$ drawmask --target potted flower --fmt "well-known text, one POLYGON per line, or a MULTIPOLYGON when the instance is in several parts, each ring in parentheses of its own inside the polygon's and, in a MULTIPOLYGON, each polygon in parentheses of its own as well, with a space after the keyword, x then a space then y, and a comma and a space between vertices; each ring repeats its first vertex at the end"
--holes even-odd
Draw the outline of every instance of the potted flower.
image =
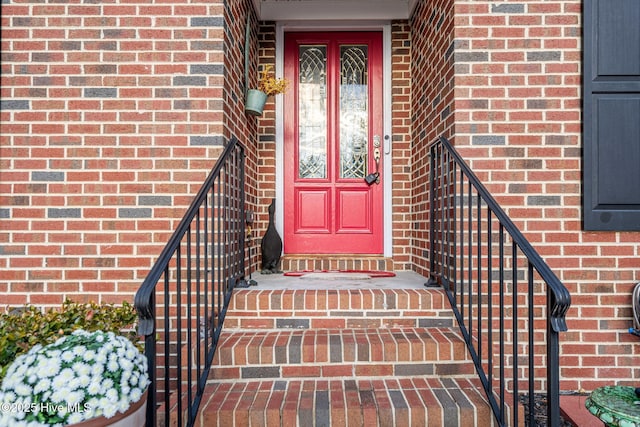
POLYGON ((0 344, 0 356, 13 353, 17 354, 11 363, 0 366, 4 377, 0 389, 0 426, 56 426, 77 425, 107 426, 116 422, 125 423, 125 416, 134 424, 121 424, 143 426, 145 418, 147 386, 149 382, 146 359, 133 342, 121 334, 119 329, 123 322, 130 322, 130 315, 136 311, 129 305, 121 307, 76 304, 66 301, 61 312, 51 311, 45 315, 29 306, 20 313, 5 314, 0 317, 0 332, 5 339, 0 344), (21 335, 22 329, 11 326, 20 322, 15 319, 24 319, 27 324, 41 326, 40 341, 47 343, 12 347, 11 343, 21 335), (64 327, 72 327, 73 332, 65 333, 63 327, 50 336, 58 338, 50 343, 49 329, 38 322, 43 318, 52 318, 54 327, 60 326, 60 319, 65 319, 69 313, 87 313, 64 327), (89 328, 101 327, 112 331, 76 329, 78 325, 89 328), (125 313, 120 320, 113 317, 113 313, 125 313))
POLYGON ((266 64, 263 69, 260 76, 257 89, 248 89, 245 106, 245 111, 249 114, 258 116, 261 115, 268 96, 276 95, 285 92, 288 86, 288 80, 281 78, 276 78, 271 64, 266 64))

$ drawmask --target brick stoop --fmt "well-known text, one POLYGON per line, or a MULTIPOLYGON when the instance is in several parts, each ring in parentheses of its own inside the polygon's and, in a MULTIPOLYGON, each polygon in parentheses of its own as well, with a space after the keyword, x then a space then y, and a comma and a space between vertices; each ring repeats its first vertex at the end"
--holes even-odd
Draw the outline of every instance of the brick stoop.
POLYGON ((280 289, 276 290, 242 289, 235 290, 225 319, 224 328, 226 332, 232 329, 250 330, 255 329, 289 329, 366 328, 410 327, 454 327, 454 318, 443 291, 438 289, 346 289, 342 290, 328 289, 304 289, 280 289))
POLYGON ((369 426, 389 427, 422 426, 481 427, 494 425, 492 415, 478 384, 466 379, 413 377, 415 378, 360 378, 273 380, 229 381, 210 384, 203 397, 202 410, 196 422, 197 426, 369 426))
POLYGON ((332 270, 335 271, 355 271, 359 270, 372 271, 394 271, 394 266, 393 259, 381 256, 359 255, 329 255, 322 254, 318 255, 284 255, 281 260, 281 269, 286 272, 295 271, 307 271, 311 270, 326 271, 332 270))
POLYGON ((263 290, 247 289, 234 292, 201 405, 196 426, 211 426, 491 426, 494 421, 464 344, 456 328, 442 290, 433 289, 263 290))
POLYGON ((326 329, 236 332, 223 335, 209 379, 221 380, 267 378, 281 379, 290 378, 317 378, 375 376, 398 376, 431 375, 443 376, 460 375, 473 375, 474 369, 467 358, 465 346, 456 333, 447 328, 430 329, 420 328, 390 329, 326 329))

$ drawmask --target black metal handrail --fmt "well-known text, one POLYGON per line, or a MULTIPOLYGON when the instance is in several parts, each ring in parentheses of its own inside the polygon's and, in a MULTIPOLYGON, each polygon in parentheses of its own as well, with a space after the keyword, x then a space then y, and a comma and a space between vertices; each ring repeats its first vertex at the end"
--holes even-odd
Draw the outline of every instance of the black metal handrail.
POLYGON ((148 360, 151 383, 149 387, 146 426, 167 425, 194 425, 209 371, 217 346, 227 308, 235 285, 244 278, 245 254, 244 242, 245 238, 244 147, 233 137, 227 145, 175 231, 135 296, 135 304, 139 317, 139 333, 145 336, 145 354, 148 360))
POLYGON ((534 398, 536 394, 546 394, 548 426, 560 425, 559 394, 559 332, 567 330, 565 316, 570 304, 570 293, 501 208, 447 139, 441 137, 430 149, 430 278, 427 285, 442 285, 447 295, 495 417, 499 425, 518 425, 519 403, 528 408, 528 425, 536 425, 534 419, 536 408, 534 398))

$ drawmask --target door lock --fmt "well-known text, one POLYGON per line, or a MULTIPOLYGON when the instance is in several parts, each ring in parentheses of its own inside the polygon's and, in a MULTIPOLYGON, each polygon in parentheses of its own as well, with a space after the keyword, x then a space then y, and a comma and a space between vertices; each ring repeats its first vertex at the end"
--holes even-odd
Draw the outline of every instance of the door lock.
POLYGON ((376 173, 371 173, 366 176, 365 179, 366 184, 370 186, 374 184, 375 183, 379 183, 379 172, 374 172, 376 173))
POLYGON ((374 150, 375 172, 367 175, 365 179, 366 184, 370 186, 374 184, 379 184, 380 182, 379 163, 381 155, 380 148, 379 149, 380 143, 380 138, 376 135, 374 138, 374 150))

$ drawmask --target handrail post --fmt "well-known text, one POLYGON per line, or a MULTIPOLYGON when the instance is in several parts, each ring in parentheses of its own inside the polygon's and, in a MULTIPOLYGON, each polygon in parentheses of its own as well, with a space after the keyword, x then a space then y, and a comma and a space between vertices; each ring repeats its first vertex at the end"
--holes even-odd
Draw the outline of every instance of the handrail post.
MULTIPOLYGON (((146 319, 147 327, 151 326, 151 333, 145 335, 145 355, 147 360, 148 368, 149 383, 147 397, 146 418, 145 427, 155 427, 157 423, 156 418, 157 397, 156 388, 157 382, 156 378, 155 335, 156 327, 155 318, 150 319, 146 319)), ((150 306, 155 310, 155 294, 151 294, 150 306)))
POLYGON ((559 339, 558 332, 554 330, 552 326, 551 313, 553 307, 555 303, 552 293, 548 291, 547 296, 547 311, 549 317, 546 322, 547 328, 547 413, 548 425, 552 427, 559 427, 560 423, 559 392, 559 339))
MULTIPOLYGON (((430 280, 434 279, 435 269, 435 220, 434 215, 430 215, 430 227, 429 234, 430 238, 429 240, 430 248, 429 252, 430 258, 430 280)), ((436 153, 434 149, 435 145, 431 147, 430 166, 430 210, 434 210, 435 202, 435 173, 434 169, 435 165, 435 160, 436 153)))
POLYGON ((429 233, 429 254, 430 266, 429 277, 424 286, 433 287, 438 285, 437 277, 435 271, 436 267, 435 258, 435 216, 433 213, 435 210, 435 169, 437 152, 436 150, 437 144, 433 144, 430 148, 429 152, 430 156, 429 186, 430 190, 429 201, 429 207, 430 213, 429 222, 430 226, 429 233))

